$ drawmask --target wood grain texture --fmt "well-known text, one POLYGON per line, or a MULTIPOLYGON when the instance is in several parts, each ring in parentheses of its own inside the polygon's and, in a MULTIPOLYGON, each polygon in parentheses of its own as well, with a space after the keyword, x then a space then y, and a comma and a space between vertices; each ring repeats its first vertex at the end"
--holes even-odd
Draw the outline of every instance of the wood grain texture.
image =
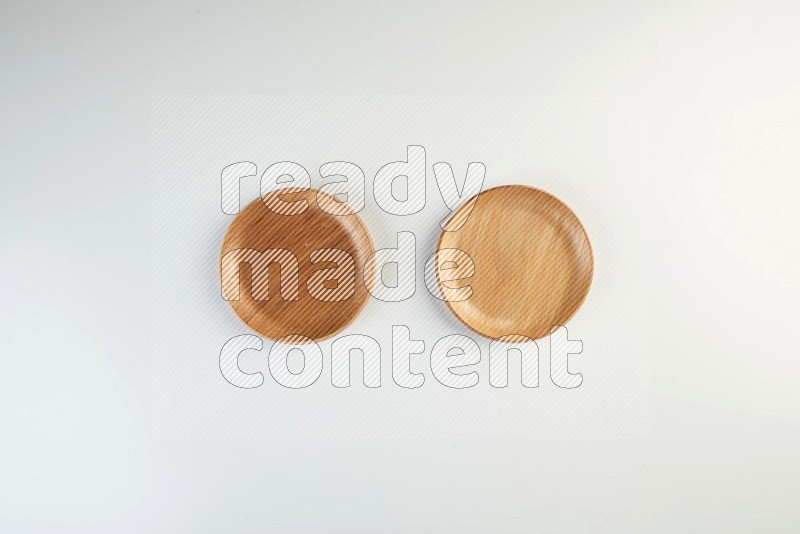
POLYGON ((565 204, 546 192, 526 186, 511 185, 486 190, 470 201, 452 216, 451 221, 463 220, 471 201, 475 203, 472 213, 459 230, 442 232, 437 249, 460 249, 469 255, 474 263, 474 276, 458 281, 448 281, 441 268, 448 268, 445 255, 437 256, 437 279, 442 289, 472 286, 472 294, 467 300, 446 303, 456 317, 475 332, 490 338, 515 335, 536 339, 549 335, 552 326, 564 325, 573 317, 587 296, 593 276, 593 253, 587 234, 577 217, 565 204))
MULTIPOLYGON (((293 335, 304 336, 316 341, 331 337, 344 329, 357 317, 369 298, 366 286, 374 283, 374 272, 364 276, 364 266, 375 249, 370 235, 359 216, 331 196, 313 189, 287 193, 283 191, 270 194, 251 203, 234 219, 225 236, 221 253, 221 276, 224 294, 228 283, 239 273, 240 298, 228 300, 234 311, 250 328, 272 340, 293 335), (352 295, 341 301, 319 301, 319 295, 309 291, 309 284, 313 285, 314 273, 332 272, 339 264, 330 258, 330 254, 318 253, 316 264, 311 260, 313 252, 325 249, 340 249, 346 251, 353 259, 355 273, 354 287, 344 288, 352 291, 352 295), (276 249, 287 249, 297 258, 299 267, 297 300, 286 299, 281 284, 286 281, 287 270, 273 262, 268 267, 268 285, 258 273, 254 284, 253 273, 260 270, 251 263, 225 260, 227 253, 241 249, 253 249, 260 252, 276 249), (276 201, 296 202, 305 199, 309 206, 301 213, 290 215, 279 214, 268 208, 267 203, 274 207, 276 201), (333 215, 319 208, 318 199, 326 205, 336 207, 342 215, 333 215), (268 298, 258 294, 268 291, 268 298)), ((335 280, 329 280, 322 285, 330 291, 342 286, 335 280)))

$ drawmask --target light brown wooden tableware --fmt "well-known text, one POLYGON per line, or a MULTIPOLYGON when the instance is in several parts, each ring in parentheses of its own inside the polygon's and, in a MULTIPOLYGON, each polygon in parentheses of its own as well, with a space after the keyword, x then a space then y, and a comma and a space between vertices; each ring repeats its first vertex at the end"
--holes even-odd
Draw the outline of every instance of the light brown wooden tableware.
POLYGON ((467 279, 449 281, 443 268, 450 267, 444 254, 437 255, 436 274, 441 288, 472 287, 472 295, 466 300, 446 303, 458 319, 477 333, 492 338, 515 335, 536 339, 549 335, 552 327, 566 324, 578 310, 589 291, 593 274, 593 254, 587 234, 577 217, 564 203, 546 192, 528 186, 510 185, 484 191, 454 214, 450 221, 463 220, 471 203, 475 202, 472 213, 459 230, 442 232, 437 249, 460 249, 470 256, 474 264, 474 275, 467 279))
MULTIPOLYGON (((343 330, 355 319, 367 302, 369 295, 365 284, 374 283, 374 272, 364 276, 364 265, 374 250, 372 239, 360 218, 331 196, 313 189, 292 192, 279 191, 253 201, 233 221, 226 234, 221 253, 221 273, 223 293, 238 316, 255 331, 272 339, 279 339, 285 336, 298 335, 317 340, 328 338, 343 330), (316 264, 311 258, 311 253, 324 249, 342 249, 353 258, 355 273, 355 287, 345 288, 353 295, 345 300, 325 301, 314 297, 309 290, 310 277, 321 270, 336 268, 338 264, 324 255, 318 256, 316 264), (255 287, 253 281, 253 261, 226 260, 226 253, 241 249, 252 249, 259 252, 272 249, 284 249, 291 252, 298 260, 299 272, 297 288, 295 299, 285 298, 283 284, 287 279, 287 272, 276 263, 271 263, 267 269, 269 280, 268 284, 257 274, 255 287), (278 201, 295 202, 307 200, 308 206, 302 213, 290 215, 276 213, 266 205, 278 201), (333 215, 319 208, 318 199, 328 206, 336 206, 345 215, 333 215), (225 294, 226 290, 234 294, 237 286, 239 290, 238 300, 225 294), (267 299, 257 291, 268 291, 267 299), (237 272, 239 284, 235 284, 237 272)), ((328 280, 322 285, 331 290, 337 289, 337 280, 328 280)))

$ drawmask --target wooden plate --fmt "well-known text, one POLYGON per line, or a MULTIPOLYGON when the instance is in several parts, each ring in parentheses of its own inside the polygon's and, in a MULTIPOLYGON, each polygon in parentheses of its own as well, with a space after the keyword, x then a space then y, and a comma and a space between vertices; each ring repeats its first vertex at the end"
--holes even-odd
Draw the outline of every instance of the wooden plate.
MULTIPOLYGON (((234 219, 225 236, 221 254, 222 293, 241 320, 257 332, 272 339, 295 335, 320 340, 333 336, 347 327, 361 311, 370 296, 365 285, 374 283, 374 273, 364 274, 364 266, 374 250, 372 239, 361 219, 344 204, 323 192, 310 189, 305 191, 285 190, 269 194, 252 202, 234 219), (352 265, 341 253, 331 249, 344 250, 352 259, 352 265), (291 257, 280 249, 290 252, 298 260, 293 269, 291 257), (319 207, 318 201, 328 208, 325 212, 319 207), (261 255, 269 250, 269 260, 261 255), (304 205, 308 206, 300 213, 296 212, 304 205), (336 210, 340 213, 336 215, 326 212, 336 210)), ((299 339, 290 342, 303 342, 299 339)))
POLYGON ((466 300, 446 302, 450 309, 466 326, 480 334, 492 338, 514 335, 537 339, 549 334, 553 326, 563 325, 571 319, 583 302, 589 290, 593 274, 593 254, 587 234, 577 217, 566 205, 548 193, 531 187, 512 185, 485 190, 466 204, 449 219, 451 225, 465 218, 474 202, 473 212, 457 231, 444 231, 439 238, 436 271, 440 289, 472 286, 472 294, 466 300), (446 249, 460 249, 470 256, 474 264, 474 275, 467 279, 456 281, 442 269, 456 266, 448 263, 446 249))

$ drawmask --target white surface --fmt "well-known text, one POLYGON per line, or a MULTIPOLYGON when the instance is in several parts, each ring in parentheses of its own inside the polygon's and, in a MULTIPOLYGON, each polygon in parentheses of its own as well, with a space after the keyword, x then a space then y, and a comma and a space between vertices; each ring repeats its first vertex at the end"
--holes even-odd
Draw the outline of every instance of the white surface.
MULTIPOLYGON (((800 47, 798 6, 791 2, 585 2, 387 5, 308 3, 242 5, 194 3, 108 5, 100 2, 57 5, 6 2, 0 9, 1 116, 3 285, 0 490, 0 530, 10 532, 65 531, 394 531, 755 531, 797 531, 798 362, 793 341, 798 333, 798 172, 800 168, 800 47), (492 160, 509 166, 505 177, 533 171, 586 221, 592 237, 605 230, 613 243, 630 207, 649 213, 631 235, 648 231, 651 271, 643 381, 612 396, 633 395, 640 412, 615 407, 637 425, 630 434, 583 432, 479 439, 456 435, 344 439, 322 432, 312 438, 197 435, 197 425, 165 433, 154 387, 151 272, 150 105, 155 94, 268 94, 522 94, 539 103, 631 102, 622 117, 640 117, 633 149, 613 145, 630 135, 613 122, 607 139, 597 133, 607 108, 588 109, 585 124, 557 106, 546 110, 558 126, 548 151, 525 153, 517 145, 492 160), (590 140, 613 146, 602 173, 591 173, 602 154, 590 140), (621 179, 640 182, 641 187, 612 192, 621 179), (595 201, 582 195, 606 185, 609 191, 595 201), (619 214, 604 211, 613 198, 623 199, 619 214)), ((467 163, 442 141, 401 137, 370 158, 384 163, 400 157, 404 143, 420 142, 457 168, 467 163)), ((591 329, 605 287, 597 285, 576 321, 591 329)), ((582 335, 587 346, 580 362, 587 386, 602 362, 591 352, 593 339, 582 335)), ((598 338, 624 355, 629 349, 626 323, 598 338)), ((346 157, 338 147, 296 159, 311 170, 331 158, 346 157)), ((598 259, 598 270, 644 253, 633 240, 611 263, 598 259)), ((250 154, 260 167, 292 155, 250 154)), ((543 383, 535 393, 562 410, 543 383)), ((618 273, 598 271, 612 284, 618 273)))

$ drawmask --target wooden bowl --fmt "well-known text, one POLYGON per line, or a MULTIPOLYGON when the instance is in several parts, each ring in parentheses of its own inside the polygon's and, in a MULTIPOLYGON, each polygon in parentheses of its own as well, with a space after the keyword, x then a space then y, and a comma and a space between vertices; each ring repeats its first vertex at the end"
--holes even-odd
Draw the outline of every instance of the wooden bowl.
MULTIPOLYGON (((320 340, 331 337, 346 328, 357 316, 370 298, 367 289, 374 282, 375 273, 364 273, 364 266, 374 250, 372 239, 361 219, 344 204, 325 193, 310 188, 305 191, 279 191, 253 201, 234 219, 225 236, 221 253, 221 275, 223 294, 242 321, 255 331, 271 339, 278 339, 288 336, 303 336, 312 340, 320 340), (276 248, 288 251, 297 259, 296 284, 292 283, 292 269, 273 263, 258 263, 259 254, 276 248), (328 249, 341 249, 353 259, 354 279, 340 271, 335 280, 319 281, 329 275, 333 275, 344 263, 328 249), (307 208, 298 214, 294 208, 284 214, 272 209, 281 202, 296 202, 291 206, 301 206, 307 201, 307 208), (328 207, 323 212, 318 202, 328 207)), ((272 257, 291 262, 291 258, 282 252, 272 257)), ((304 342, 299 338, 289 342, 304 342)))
POLYGON ((472 295, 465 300, 446 302, 458 319, 475 332, 494 339, 506 336, 535 339, 548 335, 553 327, 563 325, 573 317, 587 296, 593 276, 593 254, 589 239, 577 216, 562 202, 546 192, 528 186, 510 185, 486 190, 469 201, 451 217, 446 230, 442 232, 437 246, 436 275, 441 290, 472 286, 472 295), (443 268, 450 268, 445 249, 459 249, 468 254, 474 264, 474 276, 458 281, 450 281, 454 276, 443 276, 443 268), (468 215, 468 219, 457 231, 446 231, 454 227, 468 215))

